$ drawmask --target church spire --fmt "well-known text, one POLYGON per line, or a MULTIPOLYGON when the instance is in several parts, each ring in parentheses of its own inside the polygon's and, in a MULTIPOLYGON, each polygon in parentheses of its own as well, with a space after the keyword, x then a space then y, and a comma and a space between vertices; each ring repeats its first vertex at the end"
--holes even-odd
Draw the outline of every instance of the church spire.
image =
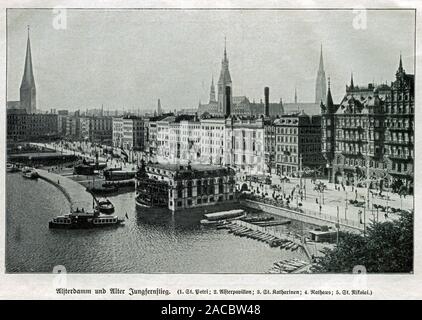
MULTIPOLYGON (((229 70, 229 64, 227 56, 226 41, 225 37, 224 50, 224 56, 222 61, 221 68, 220 76, 218 82, 218 111, 223 114, 226 114, 227 101, 226 97, 227 87, 230 87, 230 93, 232 93, 232 86, 232 82, 229 70)), ((232 106, 232 94, 230 96, 230 106, 232 106)))
POLYGON ((351 73, 351 77, 350 88, 353 89, 354 89, 354 83, 353 76, 353 72, 351 73))
POLYGON ((30 39, 29 26, 28 24, 28 29, 27 44, 25 60, 24 71, 20 88, 20 100, 21 108, 26 110, 29 113, 34 113, 36 110, 36 93, 34 77, 32 65, 32 60, 30 39))
POLYGON ((214 79, 212 75, 212 80, 210 88, 210 98, 209 102, 211 103, 212 102, 216 102, 215 90, 214 79))
POLYGON ((34 79, 32 67, 32 62, 31 47, 30 43, 29 24, 28 26, 27 45, 25 61, 24 72, 22 80, 22 85, 25 85, 30 86, 34 84, 34 79))
POLYGON ((326 82, 324 66, 323 59, 323 55, 322 46, 321 44, 319 66, 317 74, 315 92, 315 103, 318 104, 325 101, 326 99, 326 91, 327 93, 326 86, 326 82))
POLYGON ((402 60, 402 55, 400 52, 399 67, 397 73, 402 73, 404 72, 402 60))
POLYGON ((330 77, 328 77, 328 89, 326 101, 326 107, 330 109, 329 110, 333 107, 334 103, 333 102, 331 91, 330 84, 330 77))
POLYGON ((320 52, 320 56, 319 69, 320 73, 321 71, 324 72, 323 54, 322 44, 321 43, 320 52))
POLYGON ((297 98, 297 89, 295 86, 295 89, 294 102, 296 105, 298 101, 297 98))
POLYGON ((403 70, 402 59, 402 55, 400 52, 399 70, 402 71, 403 70))
POLYGON ((227 62, 228 62, 227 57, 226 42, 226 36, 224 39, 224 61, 227 62))

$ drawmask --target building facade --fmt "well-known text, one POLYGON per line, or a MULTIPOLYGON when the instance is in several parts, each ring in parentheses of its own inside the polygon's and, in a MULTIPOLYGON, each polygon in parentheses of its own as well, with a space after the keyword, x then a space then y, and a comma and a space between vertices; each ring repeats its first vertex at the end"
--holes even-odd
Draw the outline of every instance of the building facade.
POLYGON ((336 106, 329 101, 321 106, 322 112, 322 127, 325 136, 330 136, 330 141, 321 147, 330 169, 330 179, 335 182, 357 185, 365 184, 368 179, 372 188, 388 188, 396 181, 400 181, 409 191, 413 192, 414 156, 414 76, 405 72, 400 58, 399 66, 396 74, 396 78, 389 86, 385 85, 377 86, 371 84, 366 87, 358 87, 354 85, 352 77, 350 86, 346 86, 346 94, 340 104, 336 106))
POLYGON ((112 133, 113 147, 118 148, 123 148, 123 118, 121 117, 116 117, 112 118, 112 133))
POLYGON ((201 119, 200 124, 201 135, 200 138, 200 157, 201 163, 205 164, 224 165, 224 153, 226 149, 225 144, 225 127, 226 123, 225 119, 221 117, 215 118, 210 117, 201 119))
POLYGON ((234 177, 235 173, 232 169, 215 166, 205 165, 192 165, 182 166, 175 164, 148 164, 145 168, 141 167, 142 173, 138 173, 137 186, 137 203, 144 206, 149 205, 165 206, 172 211, 178 211, 190 208, 209 206, 235 201, 235 181, 234 177), (151 186, 156 186, 157 184, 160 186, 151 191, 151 186))
POLYGON ((122 120, 123 131, 122 138, 122 146, 124 149, 138 151, 145 151, 145 132, 144 121, 142 118, 134 116, 125 116, 122 120))
POLYGON ((58 114, 28 114, 25 109, 12 109, 7 111, 7 142, 32 141, 36 141, 54 139, 58 137, 58 114))
POLYGON ((239 118, 234 116, 226 119, 224 154, 225 156, 225 164, 245 172, 252 173, 262 173, 266 172, 265 155, 265 130, 264 126, 265 122, 263 118, 239 118))
POLYGON ((278 119, 274 122, 276 135, 276 166, 277 174, 288 176, 300 176, 301 170, 312 169, 318 169, 326 163, 321 153, 321 116, 310 116, 302 111, 299 114, 285 115, 278 119))

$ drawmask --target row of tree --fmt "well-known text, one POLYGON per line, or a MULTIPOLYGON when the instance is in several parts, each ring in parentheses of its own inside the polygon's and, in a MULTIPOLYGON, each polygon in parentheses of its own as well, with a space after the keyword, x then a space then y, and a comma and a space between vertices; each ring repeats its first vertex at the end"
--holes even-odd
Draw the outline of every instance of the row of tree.
POLYGON ((345 232, 341 233, 338 245, 333 249, 324 249, 324 256, 316 259, 315 272, 338 273, 351 273, 354 267, 360 265, 365 267, 368 273, 409 273, 413 271, 414 244, 414 236, 413 229, 414 216, 413 212, 407 211, 401 211, 399 219, 391 221, 381 222, 377 222, 373 221, 368 227, 365 235, 351 233, 345 232))

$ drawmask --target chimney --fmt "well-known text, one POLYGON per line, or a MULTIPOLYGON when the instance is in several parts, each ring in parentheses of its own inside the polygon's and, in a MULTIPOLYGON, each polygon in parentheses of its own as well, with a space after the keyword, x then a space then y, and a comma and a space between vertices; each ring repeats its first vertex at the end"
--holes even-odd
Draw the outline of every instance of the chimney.
POLYGON ((225 89, 226 107, 225 112, 225 116, 227 117, 231 115, 231 88, 230 86, 226 86, 225 89))
POLYGON ((265 117, 269 117, 269 87, 265 87, 264 89, 265 101, 265 117))

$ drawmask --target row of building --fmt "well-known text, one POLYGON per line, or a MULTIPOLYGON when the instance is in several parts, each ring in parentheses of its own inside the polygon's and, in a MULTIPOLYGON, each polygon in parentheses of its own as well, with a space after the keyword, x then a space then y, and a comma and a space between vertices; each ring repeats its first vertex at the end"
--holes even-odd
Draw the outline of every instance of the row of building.
POLYGON ((406 73, 400 60, 395 79, 391 84, 360 86, 355 85, 352 76, 350 84, 346 86, 345 94, 339 105, 333 102, 329 80, 326 88, 322 51, 317 75, 315 103, 299 103, 295 93, 295 102, 290 104, 270 103, 268 86, 264 90, 264 102, 251 103, 247 97, 233 97, 231 76, 229 71, 227 53, 225 48, 218 85, 217 99, 212 79, 209 104, 199 104, 198 109, 182 113, 163 113, 160 102, 154 115, 149 117, 130 115, 113 117, 100 113, 81 115, 78 111, 71 114, 66 111, 46 114, 39 113, 36 108, 36 93, 32 66, 30 44, 28 37, 25 67, 20 91, 21 95, 19 103, 11 103, 11 107, 7 109, 7 142, 31 141, 43 139, 68 138, 74 140, 83 140, 129 150, 141 152, 147 160, 225 166, 251 173, 264 173, 270 171, 287 175, 297 175, 309 169, 315 169, 329 176, 331 181, 358 184, 369 177, 378 187, 391 185, 394 180, 402 180, 409 189, 413 186, 414 162, 414 76, 406 73))

